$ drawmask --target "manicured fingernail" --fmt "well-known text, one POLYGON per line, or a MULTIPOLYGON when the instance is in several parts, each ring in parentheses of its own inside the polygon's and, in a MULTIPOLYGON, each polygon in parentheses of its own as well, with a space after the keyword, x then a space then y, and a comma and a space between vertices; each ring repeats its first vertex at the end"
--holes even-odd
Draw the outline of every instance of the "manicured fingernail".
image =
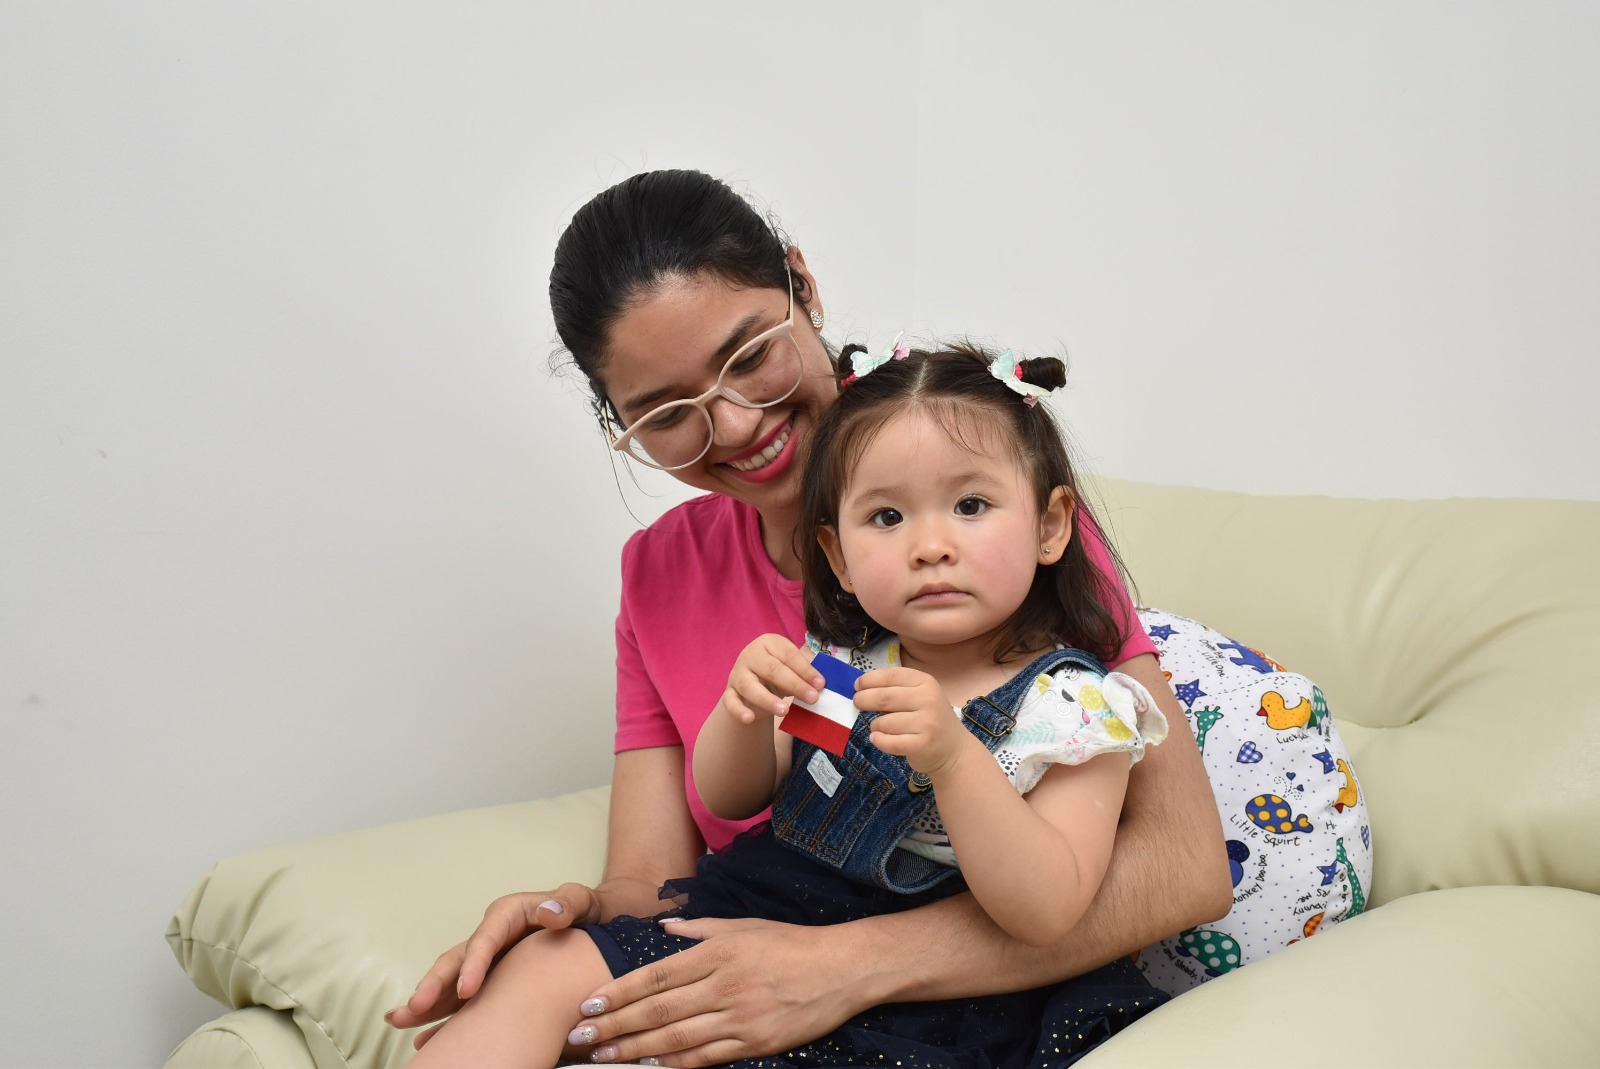
POLYGON ((658 924, 665 925, 681 923, 687 920, 687 918, 676 916, 657 917, 658 924))
POLYGON ((576 1045, 587 1045, 596 1042, 598 1038, 598 1029, 591 1025, 582 1025, 572 1030, 567 1038, 569 1043, 576 1045))
POLYGON ((653 1066, 662 1066, 663 1064, 660 1058, 652 1056, 648 1056, 639 1059, 639 1064, 653 1066))
POLYGON ((608 1000, 603 997, 595 997, 583 1002, 580 1007, 581 1013, 586 1016, 592 1016, 603 1013, 608 1009, 608 1000))
POLYGON ((564 915, 564 907, 558 900, 551 899, 540 902, 539 907, 557 915, 564 915))
POLYGON ((618 1056, 618 1051, 615 1046, 607 1045, 597 1048, 591 1053, 590 1060, 597 1063, 608 1063, 616 1060, 618 1056))

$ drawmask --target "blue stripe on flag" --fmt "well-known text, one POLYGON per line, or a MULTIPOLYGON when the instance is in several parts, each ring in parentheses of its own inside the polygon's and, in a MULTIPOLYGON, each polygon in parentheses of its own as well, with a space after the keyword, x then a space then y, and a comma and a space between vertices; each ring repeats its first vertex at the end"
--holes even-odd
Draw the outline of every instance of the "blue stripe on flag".
POLYGON ((834 691, 853 701, 856 680, 865 673, 847 663, 824 653, 818 652, 811 663, 824 677, 826 689, 834 691))

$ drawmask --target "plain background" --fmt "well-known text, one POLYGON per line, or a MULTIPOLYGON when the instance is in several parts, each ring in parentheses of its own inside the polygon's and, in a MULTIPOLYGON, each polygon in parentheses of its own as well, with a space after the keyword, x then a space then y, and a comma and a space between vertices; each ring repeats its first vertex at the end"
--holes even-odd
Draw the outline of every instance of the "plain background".
POLYGON ((0 1065, 151 1065, 217 1008, 189 986, 161 938, 170 911, 212 860, 261 845, 602 783, 609 774, 610 629, 621 540, 679 497, 667 482, 613 468, 573 380, 548 373, 553 337, 544 292, 553 243, 571 212, 600 188, 643 168, 691 165, 729 179, 777 216, 816 270, 835 342, 956 333, 1071 357, 1073 382, 1060 402, 1090 465, 1111 475, 1252 491, 1381 496, 1599 497, 1600 7, 1587 2, 824 4, 73 3, 0 2, 0 886, 0 1065))

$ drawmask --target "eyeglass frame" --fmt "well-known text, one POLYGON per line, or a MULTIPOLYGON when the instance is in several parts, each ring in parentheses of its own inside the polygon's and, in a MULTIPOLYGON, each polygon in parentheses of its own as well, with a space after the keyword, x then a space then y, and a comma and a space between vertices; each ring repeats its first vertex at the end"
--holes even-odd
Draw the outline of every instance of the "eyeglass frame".
POLYGON ((723 366, 713 386, 698 397, 667 402, 649 410, 637 418, 619 436, 613 433, 606 403, 599 404, 600 420, 614 451, 622 453, 630 459, 658 470, 677 471, 695 464, 709 452, 715 443, 715 420, 709 408, 710 401, 722 396, 742 408, 758 410, 780 404, 795 392, 804 378, 804 359, 800 359, 800 371, 793 385, 778 398, 757 405, 722 384, 730 368, 754 347, 785 334, 799 356, 799 344, 793 333, 795 297, 791 270, 786 263, 785 268, 789 303, 787 316, 784 321, 755 335, 733 352, 723 366), (680 464, 669 466, 660 465, 633 452, 629 446, 641 424, 663 410, 683 406, 695 408, 704 417, 708 428, 706 445, 696 456, 680 464))

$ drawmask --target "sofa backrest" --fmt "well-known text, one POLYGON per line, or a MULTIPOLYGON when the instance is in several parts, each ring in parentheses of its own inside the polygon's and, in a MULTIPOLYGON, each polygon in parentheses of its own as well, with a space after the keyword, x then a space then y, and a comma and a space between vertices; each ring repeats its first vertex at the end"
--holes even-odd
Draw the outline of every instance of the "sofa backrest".
POLYGON ((1373 822, 1374 904, 1429 889, 1479 884, 1546 884, 1600 893, 1600 691, 1591 675, 1600 658, 1600 503, 1539 500, 1375 500, 1253 495, 1107 480, 1091 485, 1091 494, 1146 603, 1197 619, 1318 682, 1351 753, 1373 822))

